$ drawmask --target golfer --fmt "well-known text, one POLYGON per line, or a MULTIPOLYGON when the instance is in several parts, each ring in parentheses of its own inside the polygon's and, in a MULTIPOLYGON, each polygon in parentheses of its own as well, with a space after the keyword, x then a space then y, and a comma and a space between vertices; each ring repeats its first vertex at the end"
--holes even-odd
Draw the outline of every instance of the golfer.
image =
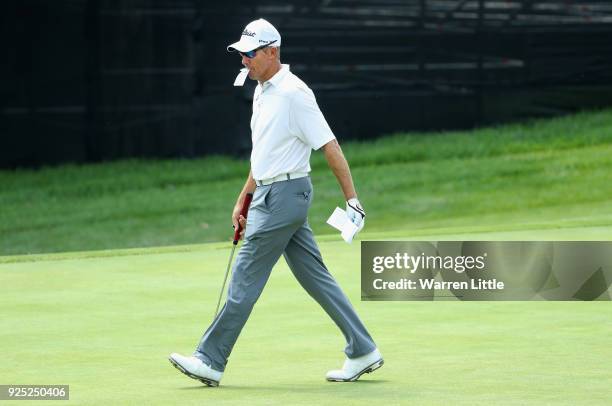
POLYGON ((218 386, 235 343, 280 256, 284 256, 292 272, 301 285, 322 307, 341 330, 347 342, 345 350, 346 359, 341 370, 329 371, 326 376, 327 381, 356 381, 363 373, 369 373, 383 365, 383 359, 374 342, 349 301, 325 266, 307 219, 308 210, 313 200, 313 190, 309 175, 311 150, 322 149, 347 201, 347 214, 359 229, 364 225, 365 213, 357 198, 348 164, 336 139, 321 112, 310 88, 280 62, 281 35, 267 20, 260 19, 247 24, 239 41, 228 46, 228 51, 236 51, 242 56, 242 63, 248 70, 248 77, 259 82, 254 93, 251 123, 252 138, 251 169, 245 184, 237 200, 232 216, 233 226, 245 228, 244 241, 236 259, 225 305, 203 336, 193 355, 188 357, 175 353, 170 355, 170 362, 186 375, 210 386, 218 386), (255 193, 246 219, 239 214, 247 193, 255 193))

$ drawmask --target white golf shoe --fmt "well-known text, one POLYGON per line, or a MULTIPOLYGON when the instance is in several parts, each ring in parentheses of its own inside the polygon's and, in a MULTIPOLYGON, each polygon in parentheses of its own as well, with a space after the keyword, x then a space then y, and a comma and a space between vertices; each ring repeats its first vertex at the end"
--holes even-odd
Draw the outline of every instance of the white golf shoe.
POLYGON ((208 386, 217 387, 224 372, 217 371, 213 369, 198 358, 191 356, 187 357, 173 352, 169 357, 170 363, 181 372, 189 377, 200 381, 208 386))
POLYGON ((333 370, 328 372, 326 376, 327 381, 340 382, 352 382, 357 380, 365 373, 370 373, 379 368, 383 365, 384 361, 381 354, 377 348, 373 351, 363 356, 351 359, 347 357, 341 370, 333 370))

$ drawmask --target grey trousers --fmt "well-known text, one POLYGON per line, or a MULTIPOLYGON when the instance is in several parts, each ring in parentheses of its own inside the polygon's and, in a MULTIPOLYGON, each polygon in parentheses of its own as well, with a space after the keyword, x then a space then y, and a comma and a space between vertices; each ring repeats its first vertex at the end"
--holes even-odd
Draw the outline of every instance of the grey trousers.
POLYGON ((323 308, 341 330, 347 342, 345 353, 350 358, 362 356, 374 350, 375 344, 347 298, 325 266, 307 221, 307 213, 312 201, 312 185, 309 177, 257 186, 248 214, 244 241, 235 261, 225 304, 217 317, 203 335, 194 355, 216 370, 224 371, 230 353, 269 277, 272 269, 282 254, 299 283, 323 308))

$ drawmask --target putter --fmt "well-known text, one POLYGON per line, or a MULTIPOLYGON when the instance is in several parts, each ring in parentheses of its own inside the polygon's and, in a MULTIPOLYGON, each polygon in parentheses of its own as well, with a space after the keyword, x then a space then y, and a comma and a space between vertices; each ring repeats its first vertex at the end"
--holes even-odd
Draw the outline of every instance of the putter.
MULTIPOLYGON (((231 266, 233 256, 237 245, 240 238, 240 232, 243 230, 239 222, 238 227, 235 231, 233 239, 233 243, 230 256, 223 283, 220 293, 214 316, 213 321, 215 320, 218 314, 219 309, 226 283, 231 266)), ((248 213, 248 209, 253 197, 253 193, 247 193, 244 199, 242 208, 240 214, 241 215, 246 218, 248 213)))

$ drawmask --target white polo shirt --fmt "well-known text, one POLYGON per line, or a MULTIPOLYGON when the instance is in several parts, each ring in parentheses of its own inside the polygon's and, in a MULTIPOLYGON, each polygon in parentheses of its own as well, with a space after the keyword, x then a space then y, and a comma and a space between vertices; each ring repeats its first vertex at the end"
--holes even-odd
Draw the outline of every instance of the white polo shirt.
POLYGON ((252 175, 255 180, 269 179, 285 173, 307 172, 311 170, 309 161, 312 148, 316 150, 335 138, 318 106, 312 90, 300 79, 289 70, 289 65, 283 64, 281 69, 272 78, 256 87, 253 100, 253 112, 251 120, 252 142, 251 165, 252 175))

